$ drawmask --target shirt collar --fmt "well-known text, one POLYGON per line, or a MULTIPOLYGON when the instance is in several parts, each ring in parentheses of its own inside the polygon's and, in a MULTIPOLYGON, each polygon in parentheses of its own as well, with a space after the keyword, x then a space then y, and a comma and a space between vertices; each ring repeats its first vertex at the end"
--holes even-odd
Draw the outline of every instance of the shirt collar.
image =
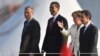
POLYGON ((55 21, 59 14, 58 12, 55 16, 52 17, 54 17, 54 21, 55 21))
POLYGON ((28 23, 34 18, 30 18, 32 19, 27 20, 28 22, 28 23))
POLYGON ((57 18, 57 16, 60 14, 58 13, 54 16, 52 17, 57 18))
POLYGON ((86 28, 90 25, 91 21, 89 21, 85 26, 86 28))

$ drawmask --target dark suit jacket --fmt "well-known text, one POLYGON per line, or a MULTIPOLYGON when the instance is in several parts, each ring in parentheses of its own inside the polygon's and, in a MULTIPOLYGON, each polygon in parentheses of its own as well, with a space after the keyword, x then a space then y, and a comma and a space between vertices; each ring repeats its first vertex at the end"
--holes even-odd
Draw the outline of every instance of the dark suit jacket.
MULTIPOLYGON (((92 24, 91 23, 83 34, 83 28, 85 27, 81 28, 80 33, 80 52, 83 53, 97 53, 97 45, 98 35, 98 31, 97 27, 96 27, 92 24)), ((81 54, 81 56, 98 56, 95 54, 84 54, 86 55, 81 54)))
POLYGON ((68 27, 67 20, 62 16, 60 15, 59 14, 53 24, 52 28, 50 28, 50 23, 52 19, 51 17, 48 21, 47 30, 46 28, 46 33, 43 45, 42 50, 46 51, 48 53, 60 53, 60 50, 62 46, 63 40, 63 36, 60 32, 61 29, 58 27, 57 22, 59 21, 63 21, 65 29, 69 28, 68 27))
POLYGON ((40 34, 40 26, 38 22, 36 20, 32 19, 27 25, 25 25, 27 21, 25 21, 23 30, 22 35, 21 44, 20 49, 20 53, 39 53, 40 51, 39 52, 39 48, 38 44, 39 46, 40 34))

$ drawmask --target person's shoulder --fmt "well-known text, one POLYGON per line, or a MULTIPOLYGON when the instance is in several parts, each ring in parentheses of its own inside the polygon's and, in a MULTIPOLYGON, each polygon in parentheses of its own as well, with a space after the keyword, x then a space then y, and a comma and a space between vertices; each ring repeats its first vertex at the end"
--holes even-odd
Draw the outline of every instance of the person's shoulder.
POLYGON ((63 19, 67 19, 65 17, 59 14, 58 17, 63 19))
POLYGON ((34 22, 39 22, 35 19, 33 17, 31 21, 34 22))
POLYGON ((99 29, 92 23, 91 22, 90 26, 92 29, 97 30, 99 29))
POLYGON ((64 22, 68 20, 63 16, 59 14, 57 18, 59 20, 63 20, 64 22))
POLYGON ((71 28, 75 28, 78 27, 74 24, 71 24, 73 25, 69 28, 73 29, 71 28))
POLYGON ((73 23, 71 27, 76 27, 75 23, 74 25, 73 23))
POLYGON ((49 21, 52 20, 53 17, 51 17, 47 20, 49 21))
POLYGON ((34 18, 30 21, 34 24, 38 24, 39 26, 39 22, 35 19, 34 18))
POLYGON ((35 29, 41 30, 39 22, 35 19, 33 18, 31 21, 31 25, 30 23, 31 27, 33 27, 35 29))

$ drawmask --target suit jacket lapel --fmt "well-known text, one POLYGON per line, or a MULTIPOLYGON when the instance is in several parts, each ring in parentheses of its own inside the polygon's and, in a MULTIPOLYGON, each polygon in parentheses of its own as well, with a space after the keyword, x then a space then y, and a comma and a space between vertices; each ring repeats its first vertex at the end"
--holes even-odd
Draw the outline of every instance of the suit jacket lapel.
POLYGON ((57 25, 57 21, 59 20, 59 16, 61 15, 58 15, 55 20, 54 23, 54 25, 57 25))
MULTIPOLYGON (((56 27, 54 26, 57 25, 57 20, 58 22, 59 15, 58 15, 53 23, 52 28, 56 27)), ((51 20, 52 20, 52 19, 51 18, 51 20)), ((50 22, 51 24, 51 21, 50 22)), ((51 27, 50 26, 50 28, 51 28, 51 27)))
POLYGON ((29 22, 28 23, 23 29, 23 34, 28 31, 28 28, 31 27, 31 22, 33 19, 29 22))

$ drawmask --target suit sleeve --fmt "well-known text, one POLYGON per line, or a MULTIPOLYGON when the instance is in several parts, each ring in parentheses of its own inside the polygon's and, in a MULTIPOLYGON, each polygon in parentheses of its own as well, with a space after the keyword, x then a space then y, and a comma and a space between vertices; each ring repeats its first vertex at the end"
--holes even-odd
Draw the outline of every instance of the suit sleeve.
POLYGON ((24 34, 23 34, 25 30, 24 29, 26 21, 25 20, 24 25, 22 32, 22 34, 21 38, 22 36, 21 40, 20 49, 22 49, 23 45, 24 37, 23 39, 24 34))
POLYGON ((63 21, 65 29, 67 30, 68 28, 68 23, 66 19, 65 17, 63 21))
POLYGON ((34 25, 32 32, 32 49, 30 50, 35 50, 33 49, 39 45, 40 37, 40 26, 38 22, 35 22, 34 25))
POLYGON ((46 46, 47 41, 46 43, 47 39, 46 37, 48 36, 48 31, 49 33, 48 29, 49 31, 49 24, 50 20, 49 18, 46 30, 46 34, 44 40, 42 48, 42 50, 46 51, 46 48, 47 44, 46 46))
POLYGON ((91 53, 97 46, 98 34, 98 30, 96 28, 92 33, 90 39, 91 37, 89 48, 89 52, 91 53))

